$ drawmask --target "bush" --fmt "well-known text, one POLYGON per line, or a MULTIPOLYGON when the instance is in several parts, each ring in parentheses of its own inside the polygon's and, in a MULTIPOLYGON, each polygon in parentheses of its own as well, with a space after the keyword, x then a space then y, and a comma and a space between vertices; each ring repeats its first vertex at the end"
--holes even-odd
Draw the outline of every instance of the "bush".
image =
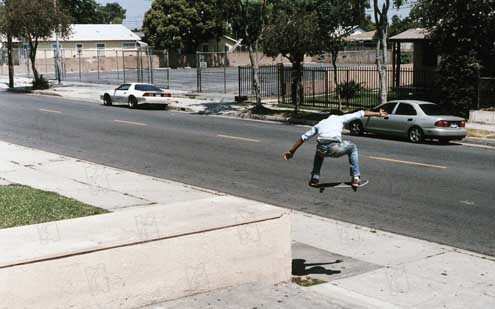
POLYGON ((47 80, 41 75, 39 79, 40 80, 33 80, 33 90, 42 90, 49 89, 50 87, 48 80, 47 80))
POLYGON ((352 80, 337 85, 336 90, 337 94, 343 99, 350 100, 358 95, 364 88, 362 87, 362 83, 357 83, 356 81, 352 80))
POLYGON ((480 66, 478 61, 473 55, 453 54, 444 57, 441 62, 438 71, 438 75, 435 83, 436 89, 439 93, 440 103, 451 113, 464 117, 468 117, 470 109, 475 108, 477 104, 477 88, 480 70, 480 66))

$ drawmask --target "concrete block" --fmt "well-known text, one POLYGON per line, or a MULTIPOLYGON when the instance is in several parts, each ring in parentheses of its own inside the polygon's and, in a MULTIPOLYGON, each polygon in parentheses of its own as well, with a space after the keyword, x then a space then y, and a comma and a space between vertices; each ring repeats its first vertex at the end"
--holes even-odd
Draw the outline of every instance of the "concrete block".
POLYGON ((55 230, 53 224, 44 230, 34 226, 0 230, 0 308, 132 308, 231 286, 254 282, 270 283, 274 284, 290 280, 291 254, 290 217, 286 210, 234 197, 216 197, 211 199, 161 206, 139 207, 111 214, 56 222, 55 230))
POLYGON ((491 125, 495 125, 495 112, 493 111, 487 111, 471 110, 470 112, 469 121, 471 122, 482 123, 491 125))

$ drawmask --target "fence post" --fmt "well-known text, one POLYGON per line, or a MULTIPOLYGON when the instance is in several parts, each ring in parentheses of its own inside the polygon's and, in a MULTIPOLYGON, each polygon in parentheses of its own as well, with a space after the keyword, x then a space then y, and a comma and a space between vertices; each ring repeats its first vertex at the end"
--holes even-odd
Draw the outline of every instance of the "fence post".
POLYGON ((278 66, 278 73, 280 81, 280 86, 279 91, 280 95, 282 98, 282 103, 285 103, 285 74, 284 65, 283 63, 279 63, 278 66))
POLYGON ((123 82, 126 83, 126 75, 125 60, 125 52, 126 51, 122 50, 122 54, 123 66, 123 82))
POLYGON ((314 107, 316 102, 315 99, 315 90, 316 92, 315 87, 315 69, 313 68, 311 69, 312 73, 312 84, 313 100, 313 105, 314 107))
POLYGON ((148 48, 148 52, 149 66, 149 71, 150 83, 153 84, 154 84, 154 79, 153 62, 153 50, 150 48, 148 48))
POLYGON ((243 95, 242 94, 241 89, 242 86, 241 85, 241 66, 238 66, 238 86, 239 96, 243 95))
POLYGON ((97 49, 97 79, 99 82, 100 78, 100 58, 99 60, 100 56, 100 49, 97 49))
POLYGON ((227 93, 227 82, 226 78, 227 80, 226 71, 226 61, 227 55, 228 54, 224 53, 223 65, 224 73, 223 71, 224 75, 224 93, 227 93))
POLYGON ((329 76, 329 70, 327 69, 326 68, 324 72, 325 76, 324 78, 325 84, 325 89, 324 87, 325 95, 325 101, 327 104, 328 107, 329 99, 329 79, 328 74, 329 76))
POLYGON ((196 57, 197 75, 197 90, 198 92, 202 92, 201 81, 201 68, 199 56, 200 56, 199 52, 196 53, 196 57))
POLYGON ((119 66, 118 57, 118 52, 116 48, 115 52, 116 56, 115 60, 116 58, 117 74, 117 80, 120 80, 119 66))
POLYGON ((82 81, 82 77, 81 62, 81 54, 78 50, 78 58, 79 62, 78 60, 79 64, 78 62, 79 72, 79 77, 80 81, 82 81))
MULTIPOLYGON (((349 69, 347 69, 346 72, 346 84, 349 85, 349 69)), ((349 96, 346 96, 346 103, 348 109, 350 104, 349 100, 349 96)))

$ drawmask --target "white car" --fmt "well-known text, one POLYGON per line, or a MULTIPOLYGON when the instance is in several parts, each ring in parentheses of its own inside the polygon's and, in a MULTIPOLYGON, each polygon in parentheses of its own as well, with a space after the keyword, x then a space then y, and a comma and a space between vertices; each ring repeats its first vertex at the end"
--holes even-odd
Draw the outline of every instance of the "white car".
POLYGON ((140 104, 144 103, 153 104, 160 104, 167 105, 172 102, 170 100, 171 95, 165 92, 158 87, 151 84, 133 83, 129 83, 121 85, 115 89, 104 92, 99 96, 103 101, 105 105, 109 106, 115 103, 123 103, 128 104, 129 108, 134 109, 140 104))

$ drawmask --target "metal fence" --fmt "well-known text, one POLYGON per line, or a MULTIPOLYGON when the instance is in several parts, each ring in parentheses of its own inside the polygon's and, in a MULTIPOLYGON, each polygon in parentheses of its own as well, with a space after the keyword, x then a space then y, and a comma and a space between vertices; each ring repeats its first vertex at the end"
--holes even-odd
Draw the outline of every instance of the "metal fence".
MULTIPOLYGON (((308 106, 331 108, 339 108, 339 95, 341 105, 350 108, 367 108, 375 106, 379 101, 379 77, 376 67, 372 66, 346 67, 338 67, 335 72, 333 67, 325 66, 305 65, 303 69, 302 85, 304 94, 302 104, 308 106)), ((413 99, 434 100, 433 88, 434 72, 414 70, 410 67, 402 67, 399 75, 393 72, 390 66, 387 71, 388 99, 413 99)), ((262 97, 269 97, 278 98, 279 103, 286 104, 292 104, 292 77, 293 71, 291 66, 279 64, 275 66, 262 66, 259 70, 262 97)), ((252 85, 252 68, 247 66, 239 68, 239 96, 254 96, 252 85)))

